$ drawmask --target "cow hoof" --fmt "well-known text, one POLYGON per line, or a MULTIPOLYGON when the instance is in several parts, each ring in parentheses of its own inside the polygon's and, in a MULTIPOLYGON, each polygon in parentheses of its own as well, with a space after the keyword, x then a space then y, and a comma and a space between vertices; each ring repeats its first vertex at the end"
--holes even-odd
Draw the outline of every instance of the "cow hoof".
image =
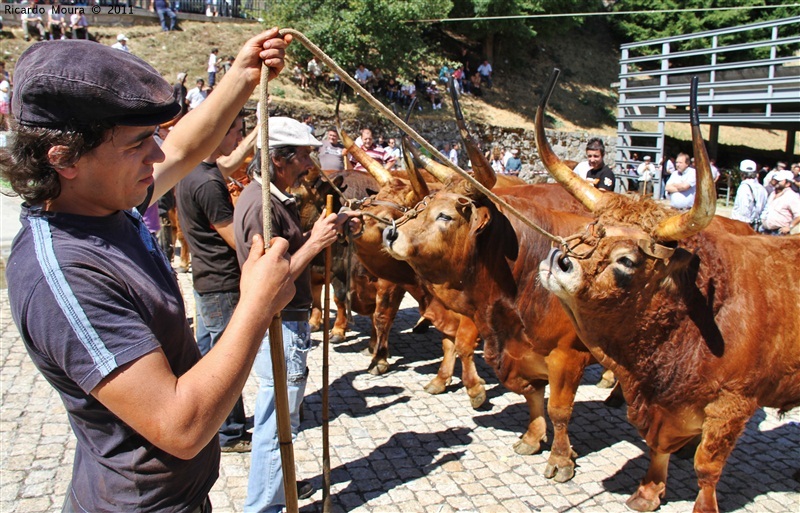
POLYGON ((535 445, 535 446, 527 443, 521 439, 513 445, 513 449, 516 454, 523 455, 532 455, 537 453, 540 449, 540 444, 535 445))
POLYGON ((569 465, 562 467, 557 466, 551 463, 547 463, 544 474, 547 479, 552 479, 560 484, 571 480, 574 476, 574 465, 569 465))
POLYGON ((612 379, 610 380, 604 377, 604 378, 599 381, 596 385, 599 388, 607 389, 612 388, 615 384, 615 380, 612 379))
POLYGON ((626 502, 627 507, 635 511, 646 512, 655 511, 660 505, 660 499, 657 497, 653 499, 648 499, 640 495, 638 490, 634 495, 629 498, 626 502))
POLYGON ((341 343, 345 341, 345 337, 343 335, 337 334, 333 334, 335 335, 331 335, 329 342, 333 344, 337 344, 341 343))
POLYGON ((470 399, 471 407, 476 410, 482 407, 484 403, 485 403, 487 399, 487 395, 482 385, 481 384, 478 391, 474 396, 469 390, 468 392, 470 399))
POLYGON ((368 369, 369 374, 378 376, 384 374, 389 371, 389 366, 388 362, 382 361, 371 365, 368 369))
POLYGON ((444 382, 438 378, 434 378, 424 387, 424 391, 432 395, 437 395, 445 392, 447 387, 450 383, 451 379, 444 382))

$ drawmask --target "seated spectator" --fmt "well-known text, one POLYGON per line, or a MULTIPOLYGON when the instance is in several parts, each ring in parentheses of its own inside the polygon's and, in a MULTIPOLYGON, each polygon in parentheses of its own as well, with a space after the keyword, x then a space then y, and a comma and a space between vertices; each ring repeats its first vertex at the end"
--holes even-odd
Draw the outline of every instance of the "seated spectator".
POLYGON ((397 163, 401 161, 402 157, 402 153, 400 148, 397 144, 395 138, 389 138, 385 147, 383 148, 386 155, 389 159, 393 159, 390 169, 395 169, 397 163))
POLYGON ((463 94, 465 91, 463 83, 464 75, 462 66, 459 66, 454 70, 452 75, 454 84, 457 94, 463 94))
POLYGON ((496 174, 506 174, 506 169, 503 163, 503 152, 501 147, 495 145, 491 150, 488 156, 492 168, 496 174))
POLYGON ((426 89, 426 93, 428 98, 432 105, 432 110, 440 110, 442 106, 442 100, 441 95, 435 80, 432 80, 426 89))
POLYGON ((36 32, 33 37, 40 41, 44 39, 46 33, 42 19, 38 12, 30 12, 28 9, 35 7, 35 3, 29 6, 23 4, 23 10, 20 17, 25 41, 31 41, 31 32, 32 28, 36 32))
POLYGON ((291 80, 298 84, 302 90, 307 89, 308 82, 305 74, 299 64, 295 64, 292 71, 292 75, 291 80))
POLYGON ((116 39, 116 43, 112 45, 112 48, 130 53, 130 49, 127 44, 128 38, 123 34, 118 34, 116 39))
POLYGON ((387 80, 386 79, 380 68, 376 67, 373 71, 373 75, 374 93, 379 94, 383 93, 384 89, 385 89, 387 80))
POLYGON ((65 14, 57 12, 53 12, 53 8, 48 11, 48 36, 50 40, 55 40, 66 39, 67 27, 65 14))
POLYGON ((400 89, 402 97, 403 106, 408 107, 416 97, 416 86, 411 83, 403 84, 400 89))
POLYGON ((440 82, 444 83, 448 83, 450 75, 451 75, 452 71, 447 64, 444 64, 440 69, 438 76, 440 82))
POLYGON ((186 95, 186 101, 188 105, 189 110, 192 110, 197 107, 205 100, 208 95, 208 91, 204 87, 205 83, 203 79, 199 78, 196 82, 196 87, 189 90, 186 95))
POLYGON ((482 97, 482 81, 480 76, 477 72, 470 77, 470 93, 475 96, 482 97))
POLYGON ((86 16, 81 12, 70 15, 70 25, 72 32, 72 39, 90 39, 88 28, 89 25, 86 16))
POLYGON ((357 69, 354 74, 354 77, 359 84, 366 89, 371 92, 372 92, 374 81, 374 76, 372 72, 366 68, 364 64, 360 63, 357 69))
POLYGON ((391 104, 398 101, 401 99, 400 87, 398 83, 395 78, 391 77, 387 81, 385 88, 385 95, 391 104))
POLYGON ((484 60, 482 64, 476 69, 480 76, 481 81, 486 83, 488 88, 492 88, 492 81, 493 69, 491 65, 488 60, 484 60))

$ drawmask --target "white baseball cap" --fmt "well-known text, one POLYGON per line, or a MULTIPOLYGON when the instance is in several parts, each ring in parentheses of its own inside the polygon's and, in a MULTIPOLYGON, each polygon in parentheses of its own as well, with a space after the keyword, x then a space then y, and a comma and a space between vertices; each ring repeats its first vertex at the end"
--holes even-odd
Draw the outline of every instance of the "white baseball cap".
POLYGON ((794 176, 792 172, 787 170, 781 170, 783 171, 779 171, 773 175, 773 179, 778 180, 776 181, 781 181, 785 180, 790 182, 794 180, 794 176))
POLYGON ((269 149, 288 146, 304 146, 319 147, 323 144, 315 138, 308 130, 308 126, 294 119, 287 117, 270 117, 269 122, 269 149))
POLYGON ((757 165, 754 161, 749 159, 746 159, 741 162, 739 167, 740 171, 747 173, 755 173, 757 169, 757 165))
POLYGON ((119 42, 124 41, 128 41, 128 38, 123 34, 119 34, 117 37, 117 41, 119 42))
POLYGON ((645 155, 643 158, 644 161, 650 161, 651 159, 652 158, 648 155, 645 155))

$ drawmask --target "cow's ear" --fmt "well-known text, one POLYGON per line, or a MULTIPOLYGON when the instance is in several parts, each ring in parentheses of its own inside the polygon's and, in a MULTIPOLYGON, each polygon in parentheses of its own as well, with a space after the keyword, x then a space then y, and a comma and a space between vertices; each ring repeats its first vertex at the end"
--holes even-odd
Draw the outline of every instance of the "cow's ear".
POLYGON ((473 209, 471 224, 470 236, 474 237, 482 233, 490 224, 492 220, 492 216, 490 210, 486 207, 481 207, 475 206, 473 209))
POLYGON ((333 180, 333 182, 336 186, 338 188, 343 191, 347 186, 346 185, 342 185, 344 181, 344 176, 342 175, 338 175, 340 176, 336 176, 333 180))
POLYGON ((661 287, 669 292, 675 292, 683 289, 688 285, 693 286, 699 269, 699 259, 696 254, 679 248, 668 261, 659 261, 656 265, 664 266, 664 276, 660 283, 661 287))

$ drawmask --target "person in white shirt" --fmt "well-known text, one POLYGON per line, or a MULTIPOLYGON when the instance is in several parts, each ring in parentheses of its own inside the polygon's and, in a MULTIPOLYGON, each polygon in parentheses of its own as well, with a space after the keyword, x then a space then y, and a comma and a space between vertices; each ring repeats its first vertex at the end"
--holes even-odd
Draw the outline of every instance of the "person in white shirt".
POLYGON ((354 76, 358 83, 367 89, 371 89, 374 79, 374 75, 369 69, 368 70, 362 62, 355 71, 354 76))
POLYGON ((123 34, 119 34, 117 37, 117 42, 111 46, 112 48, 124 51, 130 53, 130 49, 127 45, 128 38, 123 34))
POLYGON ((696 190, 696 173, 694 168, 690 167, 690 157, 684 153, 680 153, 677 157, 675 162, 676 170, 671 174, 666 186, 666 191, 670 198, 670 204, 673 208, 680 209, 688 209, 693 207, 696 190))
POLYGON ((749 159, 745 159, 740 164, 739 168, 741 172, 743 180, 738 187, 731 216, 732 219, 738 220, 752 225, 756 230, 760 223, 760 218, 766 204, 768 196, 766 190, 757 180, 757 166, 755 162, 749 159))
POLYGON ((49 40, 55 40, 66 39, 67 25, 64 13, 54 12, 52 8, 48 13, 48 18, 49 40))
POLYGON ((653 188, 652 180, 656 175, 656 171, 650 156, 646 154, 643 158, 643 162, 638 166, 636 172, 638 176, 638 190, 640 195, 652 194, 653 188))
POLYGON ((207 90, 204 89, 204 83, 203 79, 198 79, 196 83, 196 87, 189 90, 186 95, 186 101, 188 104, 190 110, 197 108, 206 98, 208 94, 207 90))
POLYGON ((800 225, 800 195, 790 188, 794 178, 792 172, 787 170, 781 170, 774 175, 774 190, 769 196, 761 218, 762 223, 761 232, 776 235, 788 235, 791 230, 800 225))
MULTIPOLYGON (((37 39, 39 41, 43 41, 45 34, 45 30, 42 18, 37 12, 32 12, 27 9, 29 8, 23 8, 20 18, 25 41, 30 41, 30 29, 33 28, 38 32, 37 39)), ((36 7, 34 3, 32 7, 36 7)))
POLYGON ((210 88, 214 87, 216 82, 217 64, 217 60, 218 48, 212 48, 212 49, 209 55, 207 72, 208 74, 208 84, 210 88))
POLYGON ((454 141, 451 146, 450 152, 449 153, 448 158, 453 164, 458 165, 459 155, 460 144, 458 141, 454 141))
POLYGON ((478 66, 477 71, 479 73, 482 82, 486 83, 488 88, 492 88, 492 77, 493 69, 491 65, 488 60, 484 60, 482 64, 478 66))

